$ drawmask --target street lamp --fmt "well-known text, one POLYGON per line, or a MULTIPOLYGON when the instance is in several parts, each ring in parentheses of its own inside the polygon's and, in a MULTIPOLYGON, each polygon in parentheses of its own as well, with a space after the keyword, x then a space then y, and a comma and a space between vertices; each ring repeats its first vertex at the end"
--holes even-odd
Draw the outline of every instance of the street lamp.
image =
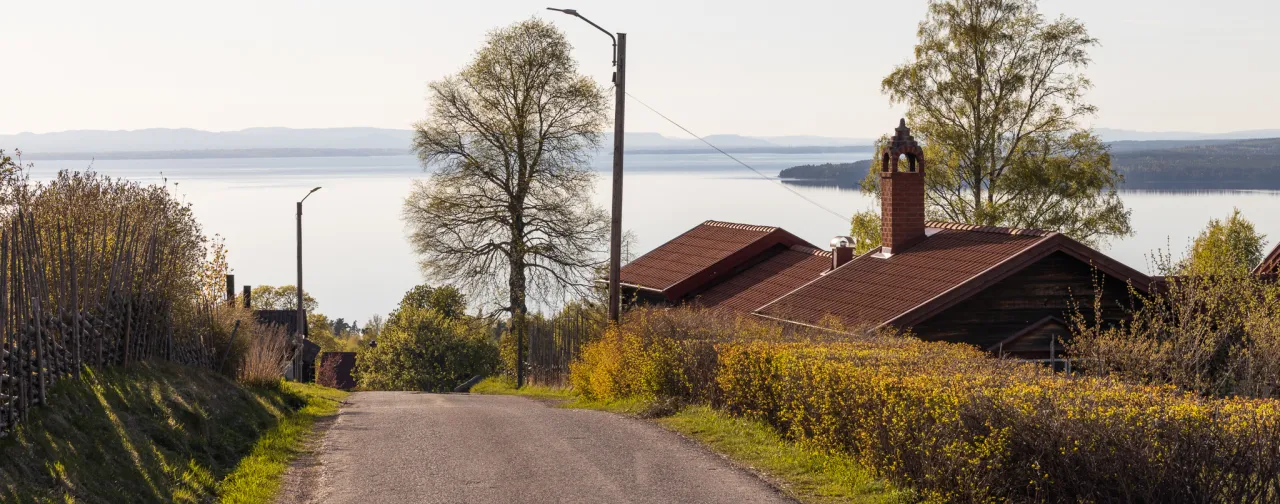
MULTIPOLYGON (((303 286, 302 261, 302 214, 303 202, 312 194, 321 189, 321 187, 315 187, 306 194, 302 200, 298 201, 296 206, 297 226, 297 325, 298 334, 303 335, 303 340, 306 340, 304 331, 305 323, 303 286)), ((295 366, 295 371, 300 372, 301 370, 295 366)))
POLYGON ((608 35, 613 41, 614 52, 613 63, 616 68, 613 81, 615 85, 615 108, 612 203, 608 306, 609 321, 616 323, 619 319, 620 307, 620 276, 622 193, 624 126, 625 73, 626 33, 617 33, 616 37, 611 33, 583 16, 574 9, 560 9, 548 7, 548 10, 560 12, 579 18, 608 35))

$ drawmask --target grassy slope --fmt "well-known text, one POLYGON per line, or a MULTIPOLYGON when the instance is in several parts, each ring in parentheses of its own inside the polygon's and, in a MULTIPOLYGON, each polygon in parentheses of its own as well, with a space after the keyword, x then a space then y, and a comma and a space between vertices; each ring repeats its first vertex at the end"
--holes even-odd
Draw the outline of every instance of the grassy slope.
MULTIPOLYGON (((909 495, 876 478, 863 466, 847 455, 823 453, 785 439, 764 423, 735 417, 704 406, 691 406, 655 419, 659 425, 701 442, 739 464, 761 471, 793 497, 807 503, 853 502, 862 503, 906 502, 912 500, 909 495)), ((543 387, 530 386, 517 390, 509 380, 489 377, 472 388, 471 393, 518 395, 536 398, 563 400, 565 407, 597 409, 627 414, 650 414, 656 410, 652 405, 637 401, 607 403, 585 400, 567 390, 543 387)))
MULTIPOLYGON (((247 389, 216 373, 172 365, 146 364, 128 368, 85 373, 81 380, 66 379, 52 389, 50 408, 36 408, 12 437, 0 441, 0 502, 74 501, 79 502, 208 502, 226 490, 238 489, 235 478, 222 481, 230 474, 255 465, 245 455, 278 452, 280 447, 263 440, 280 439, 269 436, 307 410, 317 391, 289 383, 279 388, 247 389)), ((276 488, 280 474, 274 474, 274 481, 255 476, 258 484, 276 488)))

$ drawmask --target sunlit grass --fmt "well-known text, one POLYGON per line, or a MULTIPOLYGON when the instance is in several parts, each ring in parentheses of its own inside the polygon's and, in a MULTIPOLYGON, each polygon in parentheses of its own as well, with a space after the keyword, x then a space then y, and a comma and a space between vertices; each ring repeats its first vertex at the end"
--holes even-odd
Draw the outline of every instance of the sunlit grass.
POLYGON ((683 409, 674 415, 656 420, 660 425, 699 441, 740 464, 752 467, 770 476, 789 494, 801 501, 818 503, 837 502, 872 503, 909 502, 909 495, 874 477, 867 468, 848 455, 825 453, 782 438, 771 428, 762 422, 735 417, 705 406, 691 406, 683 409))
POLYGON ((259 439, 248 456, 241 460, 233 472, 219 484, 220 503, 259 503, 272 501, 279 490, 284 475, 292 461, 297 457, 304 442, 311 433, 314 422, 320 418, 336 414, 341 402, 349 393, 320 386, 289 382, 282 385, 287 391, 306 398, 306 405, 287 416, 259 439))
POLYGON ((220 490, 235 488, 228 476, 238 473, 246 456, 260 455, 277 443, 281 431, 295 432, 301 415, 316 415, 312 404, 319 396, 336 409, 333 390, 292 385, 250 390, 216 373, 183 366, 141 363, 124 369, 86 370, 80 379, 66 378, 50 390, 50 406, 33 409, 30 416, 8 438, 0 439, 0 502, 212 502, 218 500, 220 490))

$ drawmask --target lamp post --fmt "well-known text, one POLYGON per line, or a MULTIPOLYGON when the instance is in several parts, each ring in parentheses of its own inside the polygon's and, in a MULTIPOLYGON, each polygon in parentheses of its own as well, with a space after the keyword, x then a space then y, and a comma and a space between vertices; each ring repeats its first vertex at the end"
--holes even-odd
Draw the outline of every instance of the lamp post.
MULTIPOLYGON (((297 228, 297 308, 297 332, 305 339, 305 324, 303 284, 302 253, 302 214, 303 202, 312 194, 322 188, 320 187, 315 187, 306 194, 302 200, 298 201, 296 206, 297 228)), ((300 373, 301 370, 297 367, 295 362, 295 372, 300 373)))
POLYGON ((620 275, 622 194, 623 180, 624 115, 625 85, 626 33, 613 34, 586 18, 573 9, 558 9, 549 7, 548 10, 560 12, 579 18, 608 35, 613 40, 614 54, 613 64, 617 68, 614 75, 615 93, 614 149, 613 155, 611 233, 609 272, 608 315, 610 321, 615 323, 619 320, 620 306, 620 275))

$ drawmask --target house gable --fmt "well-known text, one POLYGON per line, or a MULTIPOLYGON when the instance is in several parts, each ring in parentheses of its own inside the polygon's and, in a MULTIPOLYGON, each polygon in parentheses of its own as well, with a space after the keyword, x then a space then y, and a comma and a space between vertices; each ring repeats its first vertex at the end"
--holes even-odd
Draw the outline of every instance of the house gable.
POLYGON ((1047 353, 1051 333, 1063 336, 1064 321, 1071 319, 1073 301, 1088 316, 1093 317, 1094 294, 1102 293, 1103 321, 1120 321, 1126 316, 1125 307, 1130 306, 1129 279, 1116 277, 1101 270, 1065 251, 1056 250, 951 306, 911 326, 912 331, 923 339, 969 343, 995 352, 1003 342, 1006 352, 1025 354, 1038 352, 1047 353))

